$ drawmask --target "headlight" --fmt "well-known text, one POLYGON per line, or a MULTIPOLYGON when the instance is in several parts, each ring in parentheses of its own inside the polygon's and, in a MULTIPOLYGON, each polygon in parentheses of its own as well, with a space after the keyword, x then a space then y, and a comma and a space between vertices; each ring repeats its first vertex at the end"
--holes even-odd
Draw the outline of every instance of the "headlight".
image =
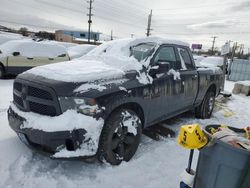
POLYGON ((68 97, 61 97, 60 96, 59 101, 61 108, 62 112, 64 112, 70 109, 73 109, 80 113, 91 116, 95 115, 98 111, 98 109, 99 109, 95 99, 88 98, 84 98, 68 97))

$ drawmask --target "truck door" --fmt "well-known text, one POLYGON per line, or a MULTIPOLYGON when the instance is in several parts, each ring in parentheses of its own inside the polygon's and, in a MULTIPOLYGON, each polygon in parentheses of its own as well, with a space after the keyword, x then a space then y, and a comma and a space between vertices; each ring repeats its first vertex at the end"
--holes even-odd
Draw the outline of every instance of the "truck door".
POLYGON ((197 96, 198 90, 198 73, 195 66, 193 59, 191 57, 191 53, 189 49, 190 48, 182 47, 177 47, 177 60, 181 62, 181 67, 180 71, 181 77, 184 87, 184 96, 183 104, 185 108, 192 108, 193 105, 197 96))
POLYGON ((150 87, 148 93, 148 97, 150 97, 150 111, 148 117, 152 124, 161 120, 165 119, 179 109, 178 105, 182 91, 181 81, 177 78, 174 78, 174 74, 170 74, 168 70, 165 72, 157 73, 157 67, 161 63, 165 63, 169 64, 169 69, 176 70, 177 56, 176 58, 175 50, 174 46, 168 45, 164 45, 159 48, 155 54, 151 62, 152 70, 150 73, 153 78, 153 83, 150 87))

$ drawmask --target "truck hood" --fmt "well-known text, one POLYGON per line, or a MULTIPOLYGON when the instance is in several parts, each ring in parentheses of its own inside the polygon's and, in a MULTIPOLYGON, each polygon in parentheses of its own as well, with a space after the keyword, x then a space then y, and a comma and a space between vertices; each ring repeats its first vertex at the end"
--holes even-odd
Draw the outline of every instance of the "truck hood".
POLYGON ((125 75, 119 78, 105 79, 101 79, 97 80, 85 82, 68 82, 50 79, 37 75, 29 73, 22 74, 18 75, 16 79, 20 81, 21 80, 25 81, 25 83, 29 83, 30 82, 36 85, 41 86, 49 87, 55 91, 58 97, 80 97, 97 98, 111 93, 123 91, 121 92, 127 92, 131 89, 135 87, 139 87, 145 85, 141 83, 140 83, 136 77, 137 73, 138 72, 126 72, 125 75))

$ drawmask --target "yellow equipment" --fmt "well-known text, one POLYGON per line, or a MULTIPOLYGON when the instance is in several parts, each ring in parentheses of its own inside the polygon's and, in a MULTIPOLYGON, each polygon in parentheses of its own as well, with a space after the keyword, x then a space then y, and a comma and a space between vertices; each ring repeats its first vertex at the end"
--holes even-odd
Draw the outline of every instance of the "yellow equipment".
POLYGON ((180 132, 178 138, 178 144, 185 148, 190 149, 199 149, 203 147, 207 144, 208 140, 206 136, 201 129, 199 124, 193 124, 191 125, 185 125, 181 126, 180 132))

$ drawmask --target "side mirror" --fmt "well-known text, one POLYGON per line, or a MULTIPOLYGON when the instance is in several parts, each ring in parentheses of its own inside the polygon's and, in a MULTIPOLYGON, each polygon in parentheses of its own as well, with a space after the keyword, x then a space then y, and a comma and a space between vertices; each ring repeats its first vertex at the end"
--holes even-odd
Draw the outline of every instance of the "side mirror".
POLYGON ((13 52, 13 56, 19 56, 20 54, 20 52, 13 52))
POLYGON ((170 63, 166 62, 158 62, 159 68, 158 69, 158 73, 167 73, 170 69, 170 63))

